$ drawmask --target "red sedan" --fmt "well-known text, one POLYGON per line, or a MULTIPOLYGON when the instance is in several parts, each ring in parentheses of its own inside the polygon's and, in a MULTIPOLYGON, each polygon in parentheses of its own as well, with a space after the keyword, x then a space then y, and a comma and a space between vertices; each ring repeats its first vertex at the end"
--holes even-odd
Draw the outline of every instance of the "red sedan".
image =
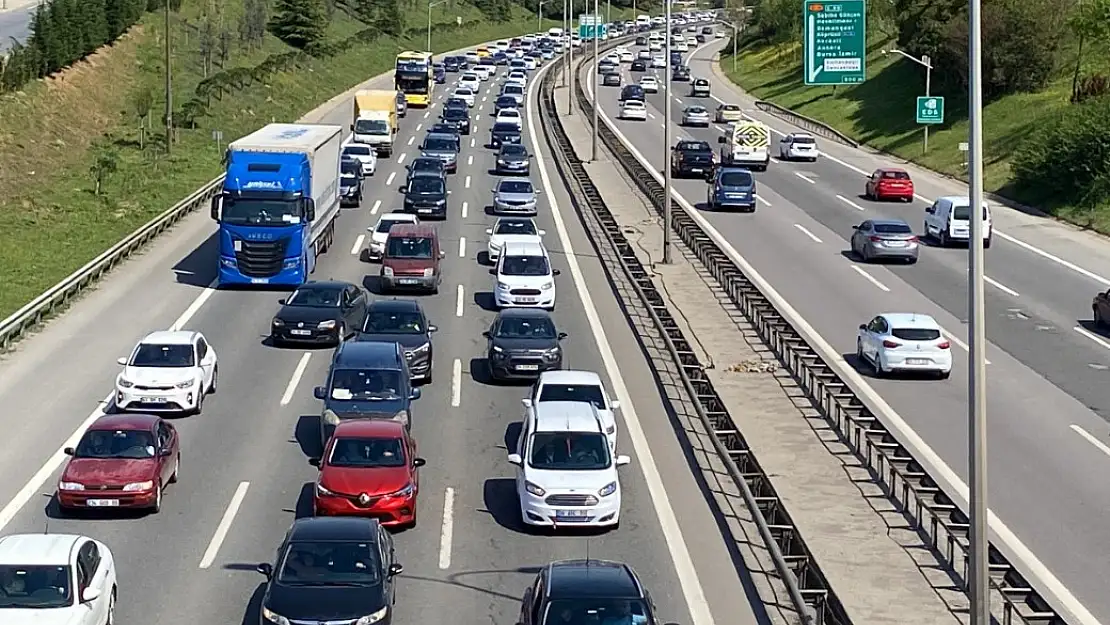
POLYGON ((79 509, 106 508, 147 509, 155 513, 161 509, 163 488, 168 484, 176 482, 180 463, 180 443, 178 434, 172 425, 158 416, 141 414, 114 414, 100 417, 86 431, 75 448, 67 448, 63 451, 71 457, 60 477, 57 488, 57 502, 63 511, 79 509))
POLYGON ((896 168, 881 168, 874 171, 866 183, 865 194, 866 198, 880 201, 886 199, 896 199, 910 203, 914 197, 914 187, 911 177, 906 171, 896 168))
POLYGON ((425 460, 416 456, 416 443, 400 421, 369 419, 342 421, 326 445, 323 457, 312 461, 320 470, 315 489, 314 508, 316 516, 346 515, 375 517, 385 526, 413 526, 416 522, 416 506, 419 487, 418 468, 425 465, 425 460))

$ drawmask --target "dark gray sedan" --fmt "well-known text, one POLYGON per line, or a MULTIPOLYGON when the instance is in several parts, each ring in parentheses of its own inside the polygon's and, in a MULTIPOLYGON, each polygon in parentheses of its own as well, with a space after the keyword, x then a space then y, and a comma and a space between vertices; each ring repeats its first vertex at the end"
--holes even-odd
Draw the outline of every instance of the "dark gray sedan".
POLYGON ((851 251, 866 262, 888 259, 899 260, 912 264, 917 262, 919 253, 919 241, 908 224, 901 220, 867 220, 852 228, 855 230, 851 238, 851 251))
POLYGON ((433 354, 432 335, 438 329, 429 323, 421 307, 415 300, 405 299, 376 299, 367 307, 364 321, 356 339, 360 341, 381 341, 400 344, 404 350, 412 379, 429 384, 432 380, 433 354))
POLYGON ((485 335, 488 341, 487 359, 490 376, 496 380, 519 379, 535 379, 542 372, 561 368, 562 354, 560 343, 567 335, 558 331, 549 312, 540 309, 522 308, 509 308, 501 311, 485 335))

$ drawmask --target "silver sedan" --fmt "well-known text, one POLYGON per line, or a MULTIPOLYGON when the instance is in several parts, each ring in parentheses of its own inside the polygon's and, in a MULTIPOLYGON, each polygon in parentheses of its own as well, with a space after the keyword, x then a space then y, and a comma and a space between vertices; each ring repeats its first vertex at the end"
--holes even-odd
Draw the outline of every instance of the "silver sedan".
POLYGON ((917 262, 919 253, 919 241, 908 224, 901 220, 867 220, 852 228, 855 230, 851 238, 851 246, 852 252, 866 262, 887 259, 896 259, 912 264, 917 262))
POLYGON ((705 107, 699 106, 689 106, 684 109, 681 124, 685 126, 699 127, 708 128, 710 124, 710 113, 705 107))
POLYGON ((528 178, 506 178, 501 180, 493 190, 493 209, 495 214, 506 214, 537 215, 537 196, 539 192, 528 178))

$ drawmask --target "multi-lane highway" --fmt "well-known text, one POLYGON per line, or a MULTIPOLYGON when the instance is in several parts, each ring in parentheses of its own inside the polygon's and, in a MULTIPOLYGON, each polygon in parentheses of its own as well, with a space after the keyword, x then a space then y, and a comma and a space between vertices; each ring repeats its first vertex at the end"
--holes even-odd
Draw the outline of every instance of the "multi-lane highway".
MULTIPOLYGON (((198 213, 161 239, 145 255, 126 264, 99 288, 0 363, 0 403, 5 409, 5 451, 0 464, 0 531, 87 533, 114 549, 121 583, 118 623, 257 623, 262 577, 253 571, 257 562, 269 561, 293 518, 309 514, 316 471, 306 460, 317 452, 317 403, 311 388, 324 380, 332 350, 275 349, 264 343, 281 292, 211 289, 217 262, 213 223, 198 213), (115 363, 147 331, 186 327, 204 332, 220 356, 220 391, 206 402, 203 415, 176 420, 183 442, 181 480, 168 488, 161 514, 61 519, 51 498, 66 447, 103 411, 117 370, 115 363)), ((435 381, 414 404, 414 430, 423 458, 418 527, 397 536, 398 559, 405 565, 394 622, 419 623, 451 618, 466 622, 515 623, 521 595, 539 567, 551 560, 589 556, 629 561, 650 587, 662 619, 688 625, 756 622, 761 610, 748 606, 742 575, 714 535, 716 523, 690 471, 647 367, 555 174, 546 147, 536 135, 535 89, 526 108, 525 142, 536 155, 532 176, 545 190, 538 219, 561 276, 556 323, 570 335, 565 347, 571 367, 598 371, 622 404, 619 448, 634 459, 622 474, 624 497, 621 529, 595 537, 534 535, 521 531, 507 449, 516 433, 526 387, 491 385, 482 375, 492 276, 477 260, 493 218, 484 213, 491 196, 493 152, 485 148, 496 88, 491 82, 474 107, 475 133, 465 139, 458 173, 450 177, 449 219, 438 226, 447 256, 441 293, 419 298, 435 325, 435 381)), ((379 214, 401 206, 404 168, 451 86, 441 85, 430 111, 411 109, 397 138, 399 147, 366 184, 363 206, 342 211, 335 246, 321 258, 314 276, 359 282, 374 291, 378 267, 360 261, 360 247, 379 214)), ((334 99, 305 120, 348 127, 352 108, 349 96, 334 99)), ((383 89, 389 77, 365 85, 383 89)))
POLYGON ((23 42, 30 34, 30 23, 38 2, 18 2, 12 1, 8 10, 0 10, 0 55, 11 47, 12 41, 23 42))
MULTIPOLYGON (((1110 542, 1110 531, 1101 518, 1110 505, 1110 491, 1102 477, 1110 467, 1110 440, 1102 411, 1110 407, 1110 389, 1105 385, 1110 343, 1086 326, 1091 296, 1108 282, 1082 266, 1088 258, 1082 245, 1060 249, 1057 226, 1029 227, 1030 218, 999 207, 995 215, 996 237, 987 257, 988 378, 991 509, 1098 618, 1110 618, 1110 599, 1102 588, 1110 567, 1103 555, 1110 542)), ((767 172, 757 174, 759 202, 754 215, 705 211, 706 182, 675 179, 674 191, 700 212, 849 363, 854 363, 856 327, 882 312, 921 312, 933 315, 951 336, 958 366, 948 381, 870 379, 869 383, 965 481, 967 383, 966 354, 966 250, 925 247, 916 266, 864 265, 847 252, 853 225, 870 218, 900 218, 921 229, 926 199, 953 192, 932 181, 918 182, 919 199, 912 204, 872 202, 863 198, 864 173, 885 164, 880 157, 818 139, 823 155, 817 163, 772 162, 767 172)), ((710 62, 722 43, 709 42, 688 55, 693 75, 712 79, 713 98, 689 98, 689 83, 675 83, 672 98, 673 141, 688 137, 708 141, 716 151, 721 125, 700 129, 679 127, 684 106, 698 104, 713 110, 719 102, 746 104, 746 113, 772 126, 772 155, 782 134, 798 130, 761 113, 713 72, 710 62)), ((648 94, 648 121, 619 120, 618 87, 600 87, 603 113, 640 158, 659 171, 669 150, 663 145, 664 93, 648 94)), ((640 76, 623 69, 625 84, 640 76)))

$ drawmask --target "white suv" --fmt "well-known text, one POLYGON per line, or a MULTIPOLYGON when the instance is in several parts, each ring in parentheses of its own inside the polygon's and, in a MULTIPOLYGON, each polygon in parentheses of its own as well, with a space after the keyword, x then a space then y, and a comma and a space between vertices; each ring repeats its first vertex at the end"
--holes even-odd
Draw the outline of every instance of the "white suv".
POLYGON ((523 523, 533 526, 557 527, 563 525, 615 528, 620 524, 621 492, 617 468, 631 462, 628 456, 613 456, 607 442, 601 417, 590 404, 581 402, 550 402, 542 412, 534 412, 525 419, 515 453, 508 455, 508 461, 517 467, 516 483, 523 523))
POLYGON ((149 334, 138 343, 130 357, 120 358, 117 362, 125 368, 117 377, 114 407, 120 410, 140 410, 146 412, 178 412, 200 414, 205 396, 216 391, 218 366, 216 354, 202 334, 194 331, 176 331, 160 331, 149 334))
POLYGON ((552 268, 549 256, 544 246, 538 242, 509 242, 503 247, 495 270, 494 300, 497 308, 514 307, 539 307, 554 311, 556 301, 555 276, 560 275, 560 271, 552 268))
POLYGON ((529 419, 531 414, 549 403, 575 402, 592 405, 598 412, 603 422, 605 434, 609 439, 611 449, 615 449, 617 436, 615 413, 620 407, 620 402, 609 398, 599 375, 593 371, 575 370, 555 370, 543 372, 533 386, 530 396, 522 400, 525 410, 525 420, 529 419))

